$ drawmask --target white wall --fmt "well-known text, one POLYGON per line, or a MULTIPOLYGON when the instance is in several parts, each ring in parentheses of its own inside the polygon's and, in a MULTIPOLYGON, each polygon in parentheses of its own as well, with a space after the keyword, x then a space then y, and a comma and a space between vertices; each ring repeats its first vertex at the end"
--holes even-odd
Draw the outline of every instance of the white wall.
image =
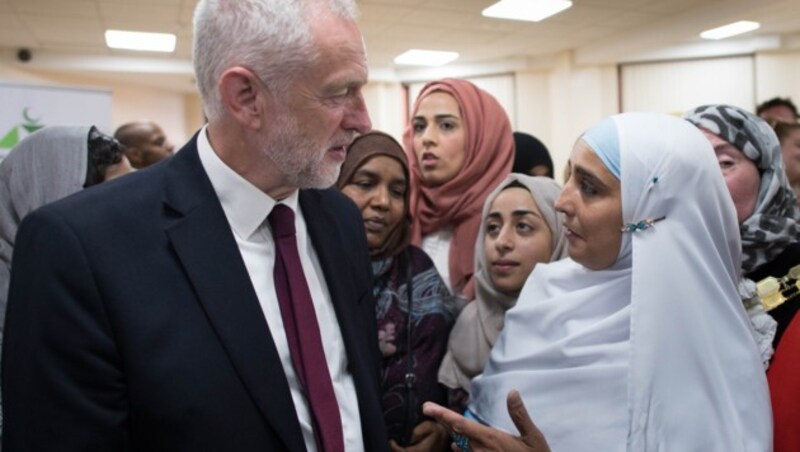
MULTIPOLYGON (((463 77, 463 79, 468 80, 478 87, 491 94, 498 102, 504 110, 510 121, 512 129, 516 130, 517 118, 516 110, 517 106, 516 101, 516 92, 514 74, 500 74, 496 75, 475 77, 463 77)), ((421 90, 427 82, 414 82, 408 84, 408 110, 410 112, 421 90)))
POLYGON ((755 58, 755 95, 757 104, 775 97, 790 97, 796 105, 800 105, 800 51, 791 53, 779 53, 757 54, 755 58))
POLYGON ((399 83, 384 82, 373 82, 365 85, 362 91, 372 123, 373 129, 387 133, 402 143, 402 136, 406 122, 407 111, 404 106, 405 102, 405 92, 403 88, 399 83))
MULTIPOLYGON (((566 52, 557 57, 552 68, 518 72, 490 76, 464 77, 494 96, 507 112, 513 130, 525 132, 537 137, 547 146, 553 158, 557 180, 561 181, 561 175, 576 138, 590 126, 604 117, 618 112, 617 69, 613 65, 590 67, 574 67, 572 53, 566 52)), ((409 83, 409 111, 413 104, 424 82, 409 83)))
MULTIPOLYGON (((777 53, 760 53, 750 56, 622 65, 620 81, 616 65, 590 66, 576 64, 572 53, 566 52, 556 56, 545 66, 524 70, 513 70, 501 75, 466 77, 495 95, 508 112, 513 128, 536 136, 549 148, 554 160, 558 181, 575 140, 587 128, 604 117, 621 111, 644 110, 680 114, 692 107, 705 103, 731 103, 753 110, 755 103, 777 96, 791 96, 796 103, 800 103, 800 51, 777 53)), ((39 72, 0 64, 0 81, 92 87, 112 90, 112 122, 114 126, 136 119, 150 119, 160 123, 169 137, 177 145, 182 144, 203 124, 198 95, 139 86, 87 76, 39 72)), ((400 140, 409 115, 407 102, 413 102, 421 83, 412 83, 408 100, 401 82, 377 81, 364 86, 364 97, 375 129, 385 131, 400 140)))
MULTIPOLYGON (((194 96, 172 91, 137 86, 125 83, 99 79, 91 76, 63 73, 58 74, 17 68, 3 65, 0 69, 0 81, 45 85, 90 87, 112 91, 112 101, 111 124, 113 129, 127 122, 138 120, 150 120, 159 124, 169 139, 177 146, 182 145, 194 132, 194 124, 187 125, 186 105, 188 100, 194 96)), ((107 130, 106 133, 113 134, 114 130, 107 130)))
POLYGON ((554 162, 557 180, 564 181, 560 178, 575 142, 580 135, 591 126, 605 117, 619 112, 617 73, 615 66, 578 67, 572 65, 572 55, 564 55, 555 73, 551 75, 550 86, 552 110, 552 122, 553 139, 548 145, 554 162))
POLYGON ((622 88, 623 111, 651 111, 669 113, 679 115, 695 107, 706 104, 722 103, 734 105, 749 110, 754 108, 756 87, 754 80, 755 59, 750 55, 741 57, 721 58, 623 65, 621 70, 622 74, 622 88))

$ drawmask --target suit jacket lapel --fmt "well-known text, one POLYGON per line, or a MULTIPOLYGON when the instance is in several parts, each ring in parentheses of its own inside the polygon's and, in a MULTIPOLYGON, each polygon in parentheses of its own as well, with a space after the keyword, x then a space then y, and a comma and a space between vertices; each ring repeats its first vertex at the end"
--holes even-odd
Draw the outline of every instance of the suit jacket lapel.
POLYGON ((306 221, 308 232, 320 262, 331 297, 348 354, 359 351, 360 347, 356 334, 356 326, 354 319, 357 304, 363 293, 355 293, 356 288, 352 282, 353 278, 353 271, 341 245, 341 239, 334 227, 339 224, 323 203, 314 199, 319 194, 309 190, 301 190, 300 195, 300 203, 306 221))
POLYGON ((212 325, 246 387, 268 423, 281 438, 289 450, 305 450, 305 445, 296 416, 286 416, 287 408, 294 406, 287 381, 265 319, 226 217, 199 159, 194 139, 169 162, 165 202, 167 209, 174 211, 173 220, 168 220, 166 232, 212 325))
MULTIPOLYGON (((324 273, 348 356, 348 369, 354 378, 362 424, 365 446, 369 450, 371 444, 386 444, 385 432, 375 429, 375 424, 382 425, 383 418, 374 419, 374 414, 382 412, 379 399, 377 349, 377 331, 372 335, 365 328, 365 322, 372 321, 368 316, 374 316, 374 305, 368 302, 371 285, 368 277, 359 282, 355 276, 367 270, 363 268, 354 268, 352 256, 357 252, 348 250, 343 233, 336 228, 343 223, 336 218, 337 213, 331 205, 322 201, 319 190, 301 190, 299 200, 306 221, 308 232, 324 273), (369 306, 362 305, 367 302, 369 306)), ((352 227, 362 227, 360 221, 352 227)))

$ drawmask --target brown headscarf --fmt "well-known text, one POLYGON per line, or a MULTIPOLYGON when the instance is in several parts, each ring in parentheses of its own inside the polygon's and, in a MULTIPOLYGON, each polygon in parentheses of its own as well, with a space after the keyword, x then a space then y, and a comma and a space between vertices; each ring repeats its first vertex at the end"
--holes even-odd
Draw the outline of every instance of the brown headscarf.
POLYGON ((451 286, 455 292, 461 292, 468 300, 474 297, 472 278, 474 273, 474 247, 481 221, 480 216, 483 205, 490 192, 498 186, 511 171, 514 155, 514 143, 511 126, 505 111, 493 96, 467 81, 455 79, 444 79, 426 84, 416 100, 413 111, 417 111, 421 100, 433 92, 444 92, 453 96, 459 106, 464 128, 465 140, 465 160, 460 172, 451 180, 437 187, 428 187, 422 177, 413 144, 413 122, 409 123, 403 138, 411 169, 411 196, 410 209, 412 220, 412 243, 419 245, 423 236, 430 234, 449 226, 453 228, 453 239, 449 253, 449 269, 451 286))
MULTIPOLYGON (((395 159, 401 164, 407 181, 409 180, 409 174, 408 161, 402 148, 398 142, 388 134, 377 131, 372 131, 355 139, 348 149, 346 159, 342 165, 340 175, 336 185, 340 190, 351 182, 354 175, 367 161, 376 156, 387 156, 395 159)), ((370 250, 372 260, 380 260, 395 255, 403 250, 408 244, 410 240, 409 198, 410 187, 405 194, 403 219, 387 237, 385 241, 379 248, 370 250)))

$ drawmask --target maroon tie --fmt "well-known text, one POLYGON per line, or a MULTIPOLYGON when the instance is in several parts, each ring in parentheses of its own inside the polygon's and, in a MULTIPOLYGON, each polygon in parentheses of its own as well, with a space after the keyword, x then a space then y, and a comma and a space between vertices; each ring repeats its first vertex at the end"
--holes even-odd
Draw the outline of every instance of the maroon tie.
POLYGON ((293 366, 310 405, 316 443, 319 452, 344 452, 344 443, 341 418, 324 352, 319 328, 310 292, 303 271, 297 248, 294 221, 294 212, 288 207, 282 204, 276 204, 268 218, 275 241, 276 255, 274 270, 274 281, 293 366))

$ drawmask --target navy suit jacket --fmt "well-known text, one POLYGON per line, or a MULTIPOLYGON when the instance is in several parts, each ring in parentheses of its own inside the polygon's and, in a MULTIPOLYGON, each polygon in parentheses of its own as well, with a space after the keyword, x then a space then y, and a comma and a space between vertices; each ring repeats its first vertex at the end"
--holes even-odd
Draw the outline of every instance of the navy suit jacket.
MULTIPOLYGON (((174 157, 154 167, 84 191, 28 215, 18 231, 13 262, 3 352, 2 380, 4 421, 3 448, 6 452, 70 450, 204 451, 209 450, 252 451, 305 450, 289 387, 268 327, 224 212, 200 161, 194 138, 174 157)), ((299 201, 329 289, 355 383, 366 451, 388 449, 379 396, 379 361, 368 251, 360 215, 352 202, 335 190, 301 190, 299 201)))

